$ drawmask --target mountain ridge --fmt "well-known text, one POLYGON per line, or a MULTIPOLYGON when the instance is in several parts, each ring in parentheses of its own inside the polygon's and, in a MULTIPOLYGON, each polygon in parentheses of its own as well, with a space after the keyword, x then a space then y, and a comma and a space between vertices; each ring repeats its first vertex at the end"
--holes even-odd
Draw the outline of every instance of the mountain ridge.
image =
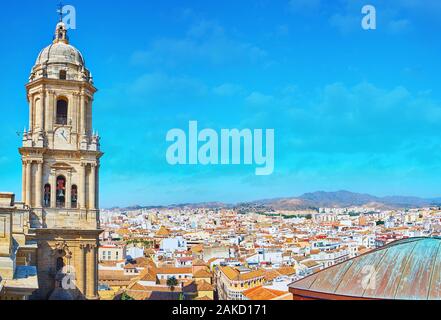
POLYGON ((321 207, 339 207, 362 206, 367 206, 371 205, 375 207, 387 209, 408 208, 413 208, 431 206, 441 206, 441 198, 424 198, 412 196, 388 196, 380 197, 364 193, 357 193, 343 190, 332 192, 320 191, 305 193, 296 197, 283 197, 244 202, 234 204, 212 201, 214 202, 190 203, 176 204, 160 206, 141 206, 137 205, 124 208, 117 208, 128 210, 134 209, 175 208, 187 209, 208 208, 230 208, 259 207, 263 209, 284 210, 294 210, 315 209, 321 207))

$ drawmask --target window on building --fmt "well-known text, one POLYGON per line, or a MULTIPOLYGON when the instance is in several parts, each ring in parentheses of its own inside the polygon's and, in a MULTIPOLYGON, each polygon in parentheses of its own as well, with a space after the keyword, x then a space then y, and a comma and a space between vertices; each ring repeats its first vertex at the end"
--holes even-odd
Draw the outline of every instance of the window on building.
POLYGON ((61 125, 67 125, 68 105, 68 101, 64 99, 60 99, 57 101, 56 114, 56 124, 61 125))
POLYGON ((65 177, 61 176, 58 176, 56 182, 56 202, 57 208, 64 208, 65 206, 65 195, 66 181, 65 177))
POLYGON ((60 258, 57 258, 56 263, 56 271, 58 272, 62 271, 62 270, 64 267, 64 261, 62 257, 58 257, 60 258))
POLYGON ((50 207, 51 197, 51 188, 50 184, 46 184, 44 187, 44 191, 43 204, 45 208, 50 207))
POLYGON ((67 78, 67 71, 65 70, 60 70, 59 75, 59 79, 62 80, 66 80, 67 78))
POLYGON ((77 209, 78 199, 78 187, 76 185, 72 185, 71 190, 71 207, 75 209, 76 207, 77 209))

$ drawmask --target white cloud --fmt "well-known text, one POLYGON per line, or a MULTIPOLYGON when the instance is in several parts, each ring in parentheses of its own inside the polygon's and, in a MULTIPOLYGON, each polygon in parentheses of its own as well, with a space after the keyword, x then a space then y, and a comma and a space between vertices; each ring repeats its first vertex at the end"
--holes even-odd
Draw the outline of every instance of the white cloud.
POLYGON ((263 94, 259 92, 253 92, 245 99, 248 104, 255 105, 265 105, 272 102, 273 101, 273 97, 272 96, 263 94))
POLYGON ((214 88, 213 89, 213 93, 220 96, 232 96, 243 92, 243 88, 239 85, 230 83, 226 83, 224 84, 223 84, 214 88))
POLYGON ((171 94, 182 93, 193 95, 204 95, 207 91, 207 87, 201 82, 195 79, 187 77, 178 77, 172 76, 162 73, 149 73, 138 77, 130 87, 131 91, 138 94, 145 93, 143 94, 162 93, 169 95, 171 94))
POLYGON ((133 64, 137 65, 171 67, 182 66, 188 64, 196 65, 202 63, 207 63, 215 65, 255 63, 265 61, 268 55, 265 50, 254 44, 242 41, 232 35, 227 34, 223 27, 212 21, 202 20, 191 26, 183 37, 179 38, 162 38, 152 42, 147 49, 135 51, 131 59, 133 64))
POLYGON ((388 27, 389 32, 396 34, 396 33, 400 33, 409 29, 410 25, 410 21, 406 19, 401 19, 397 20, 393 20, 389 22, 388 27))

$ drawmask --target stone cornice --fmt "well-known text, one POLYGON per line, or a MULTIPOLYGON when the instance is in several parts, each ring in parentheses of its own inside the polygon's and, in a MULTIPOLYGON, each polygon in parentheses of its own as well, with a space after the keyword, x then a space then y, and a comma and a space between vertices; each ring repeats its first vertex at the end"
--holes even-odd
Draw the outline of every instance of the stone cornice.
POLYGON ((67 87, 78 87, 78 86, 83 89, 88 89, 91 93, 92 94, 97 93, 98 89, 88 82, 75 80, 64 80, 54 79, 44 78, 40 78, 38 79, 25 85, 27 91, 28 91, 37 86, 42 85, 54 85, 62 87, 64 86, 67 87))
POLYGON ((19 149, 20 154, 24 156, 41 155, 45 154, 46 155, 64 155, 73 156, 77 158, 84 158, 84 156, 88 157, 92 156, 98 160, 105 154, 99 151, 77 150, 58 150, 45 148, 27 147, 23 147, 19 149))
MULTIPOLYGON (((89 229, 91 230, 85 229, 59 229, 37 228, 39 229, 34 229, 34 230, 38 237, 38 234, 43 234, 48 235, 50 234, 57 235, 61 234, 66 235, 73 235, 78 237, 79 235, 94 236, 101 234, 105 230, 101 229, 89 229)), ((88 239, 84 239, 78 238, 74 240, 67 239, 65 240, 69 242, 72 241, 83 241, 88 239)), ((54 241, 60 241, 60 239, 58 238, 54 238, 54 241)))

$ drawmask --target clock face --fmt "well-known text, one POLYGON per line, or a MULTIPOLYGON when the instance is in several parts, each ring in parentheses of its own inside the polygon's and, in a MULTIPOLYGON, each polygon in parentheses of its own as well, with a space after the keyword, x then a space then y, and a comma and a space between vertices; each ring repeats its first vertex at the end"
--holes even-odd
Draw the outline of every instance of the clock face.
POLYGON ((57 138, 61 139, 62 141, 67 142, 69 141, 69 131, 65 128, 61 128, 57 130, 56 133, 57 138))

